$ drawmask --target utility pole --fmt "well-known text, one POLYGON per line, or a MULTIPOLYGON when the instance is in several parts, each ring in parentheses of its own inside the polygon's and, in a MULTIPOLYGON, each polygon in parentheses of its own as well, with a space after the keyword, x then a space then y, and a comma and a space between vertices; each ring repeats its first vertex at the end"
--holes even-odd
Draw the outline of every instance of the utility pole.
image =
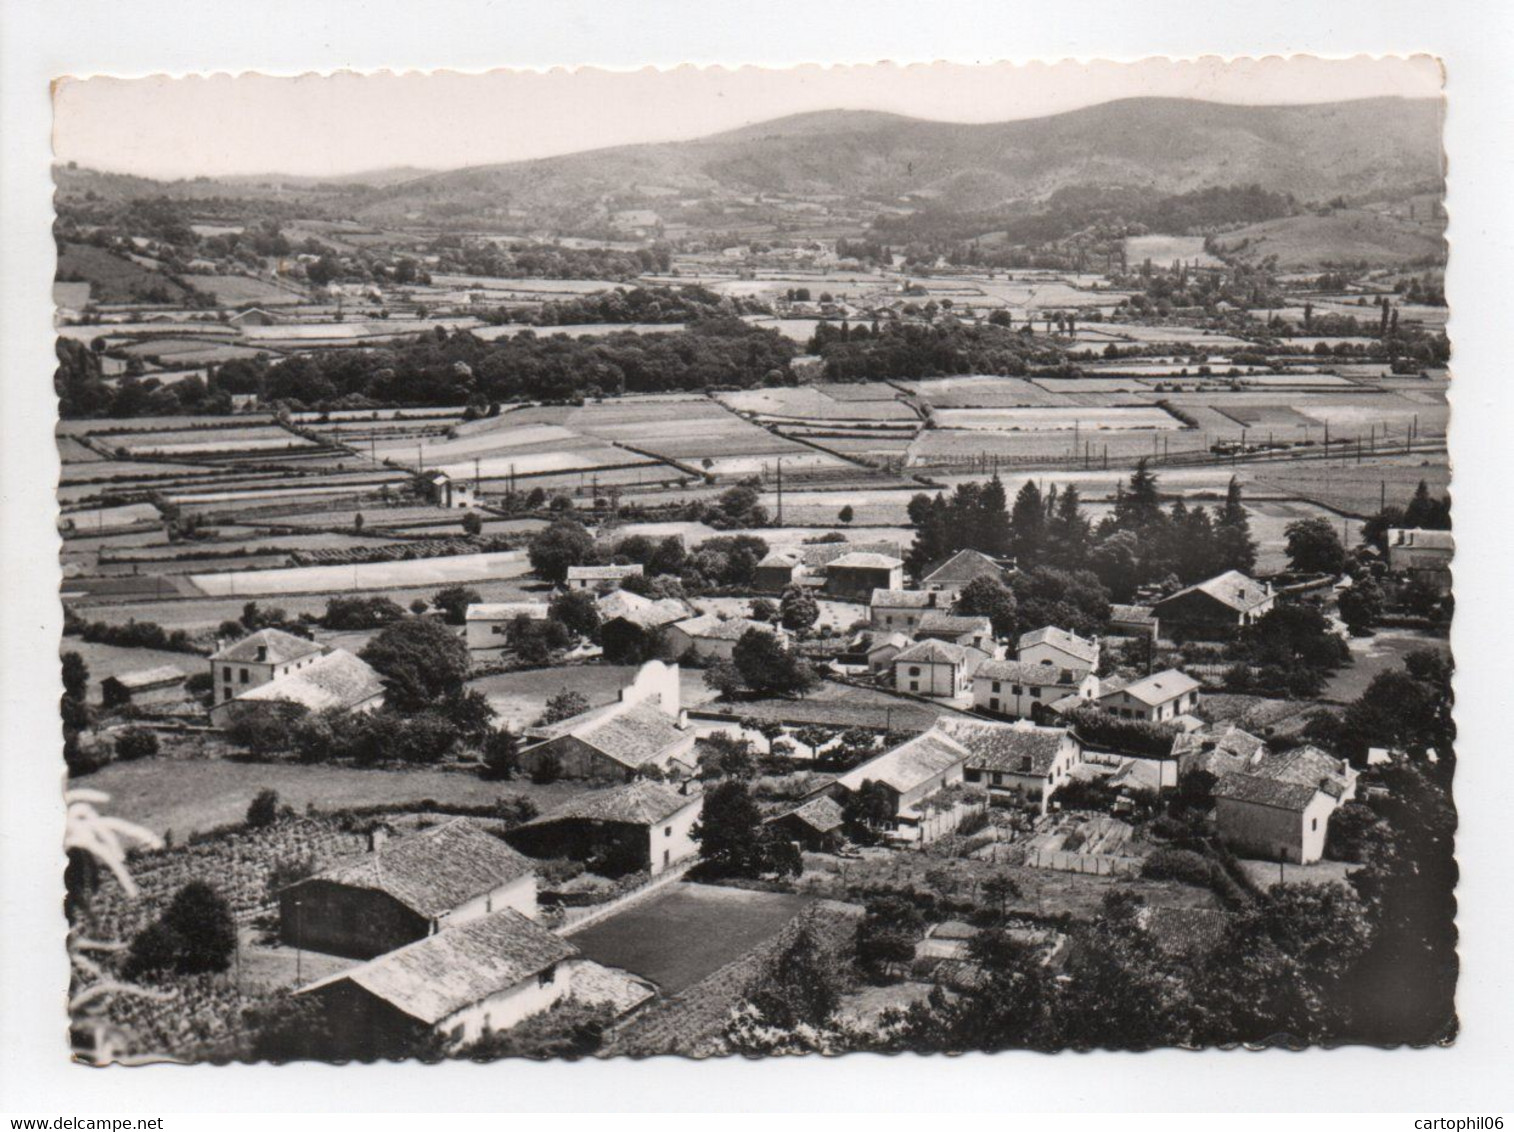
POLYGON ((776 465, 777 481, 777 526, 783 527, 783 491, 782 468, 782 457, 778 457, 776 465))

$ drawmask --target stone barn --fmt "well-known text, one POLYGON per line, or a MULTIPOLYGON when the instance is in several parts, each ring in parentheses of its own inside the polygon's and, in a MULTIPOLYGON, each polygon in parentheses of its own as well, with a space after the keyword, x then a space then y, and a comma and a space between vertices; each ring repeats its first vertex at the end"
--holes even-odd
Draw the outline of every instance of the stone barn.
POLYGON ((701 816, 703 797, 696 789, 684 790, 642 779, 612 789, 586 793, 557 809, 509 832, 510 842, 524 852, 541 858, 564 857, 583 862, 599 875, 616 876, 641 871, 656 874, 698 853, 691 831, 701 816))

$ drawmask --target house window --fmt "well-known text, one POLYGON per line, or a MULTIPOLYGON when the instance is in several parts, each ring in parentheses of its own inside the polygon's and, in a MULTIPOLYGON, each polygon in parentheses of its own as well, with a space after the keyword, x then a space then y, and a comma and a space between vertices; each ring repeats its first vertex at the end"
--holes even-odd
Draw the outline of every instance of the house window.
POLYGON ((1030 697, 1038 699, 1041 697, 1041 687, 1032 687, 1029 691, 1030 697))
POLYGON ((967 782, 977 783, 981 781, 982 774, 981 771, 974 769, 968 769, 964 771, 964 777, 967 782))
POLYGON ((1011 689, 1012 695, 1019 696, 1023 694, 1022 686, 1018 684, 1014 684, 1011 689))
POLYGON ((915 680, 910 681, 909 690, 916 693, 919 689, 919 683, 915 680))
POLYGON ((996 712, 999 710, 999 699, 995 697, 994 698, 990 698, 989 705, 990 710, 996 712))
POLYGON ((992 685, 992 691, 995 693, 999 693, 1001 690, 1001 685, 999 681, 994 681, 992 685))
POLYGON ((538 985, 544 987, 553 984, 555 980, 555 965, 546 969, 538 974, 538 985))
POLYGON ((232 682, 232 669, 228 666, 223 666, 223 679, 227 682, 232 682))
POLYGON ((911 667, 909 670, 909 675, 913 677, 914 676, 919 676, 921 671, 919 667, 911 667))
POLYGON ((665 837, 672 837, 672 826, 670 825, 665 827, 664 832, 665 837))
POLYGON ((1002 773, 994 772, 992 776, 992 784, 996 786, 1002 785, 1003 779, 1002 773))
POLYGON ((240 670, 240 683, 245 684, 249 683, 249 671, 244 668, 240 670))
POLYGON ((1314 817, 1311 821, 1311 831, 1317 831, 1318 827, 1318 819, 1314 817))

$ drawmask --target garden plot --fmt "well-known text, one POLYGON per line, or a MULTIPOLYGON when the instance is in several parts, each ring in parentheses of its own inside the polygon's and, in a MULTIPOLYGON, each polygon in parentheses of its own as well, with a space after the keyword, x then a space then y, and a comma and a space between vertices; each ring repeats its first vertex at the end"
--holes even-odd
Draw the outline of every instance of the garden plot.
POLYGON ((319 447, 315 442, 274 425, 255 426, 213 429, 176 429, 106 438, 106 442, 124 450, 132 456, 164 456, 254 452, 319 447))
MULTIPOLYGON (((55 439, 56 446, 60 462, 64 464, 97 463, 105 462, 106 458, 74 437, 58 435, 55 439)), ((101 474, 95 471, 90 474, 101 474)))
POLYGON ((185 366, 252 358, 269 352, 231 343, 178 338, 166 339, 159 338, 133 344, 122 349, 130 356, 140 358, 157 358, 166 363, 185 366))
POLYGON ((211 596, 280 594, 353 591, 450 584, 494 578, 518 578, 529 572, 530 566, 523 551, 510 551, 405 561, 198 574, 189 578, 200 591, 211 596))
POLYGON ((1319 428, 1318 422, 1285 405, 1234 405, 1224 401, 1211 402, 1211 408, 1248 430, 1281 430, 1319 428))
POLYGON ((1391 393, 1339 397, 1332 399, 1325 396, 1304 394, 1294 399, 1293 403, 1301 412, 1322 423, 1328 423, 1334 434, 1355 437, 1366 437, 1374 432, 1379 439, 1387 435, 1402 439, 1411 427, 1416 425, 1421 435, 1444 435, 1449 421, 1448 406, 1420 404, 1391 393))
MULTIPOLYGON (((843 507, 852 507, 854 525, 865 526, 902 527, 908 523, 908 502, 917 492, 909 490, 843 490, 833 492, 815 491, 785 492, 783 500, 785 522, 837 526, 844 528, 854 542, 859 536, 838 518, 843 507)), ((894 529, 881 538, 897 538, 908 545, 910 532, 894 529)), ((763 495, 763 503, 772 514, 776 511, 776 493, 763 495)))
POLYGON ((171 504, 190 507, 243 502, 317 499, 323 497, 358 495, 376 491, 381 485, 370 482, 358 483, 329 483, 312 486, 292 486, 186 492, 167 495, 167 501, 171 504))
POLYGON ((934 410, 974 407, 1054 406, 1064 404, 1057 395, 1026 379, 994 376, 965 376, 900 383, 934 410))
POLYGON ((1063 405, 1058 407, 1034 407, 1007 409, 945 409, 936 411, 933 416, 943 430, 1039 431, 1176 430, 1184 427, 1183 423, 1159 407, 1082 408, 1063 405))
MULTIPOLYGON (((60 420, 55 427, 59 435, 113 437, 120 434, 143 435, 153 432, 228 428, 227 416, 171 416, 127 418, 95 418, 60 420)), ((240 429, 275 423, 272 414, 239 414, 231 428, 240 429)))
MULTIPOLYGON (((1088 394, 1138 392, 1146 392, 1150 387, 1133 376, 1085 376, 1074 378, 1042 378, 1032 379, 1035 385, 1053 394, 1088 394)), ((1127 367, 1117 367, 1123 372, 1127 367)))
POLYGON ((1104 459, 1127 461, 1150 456, 1202 450, 1205 446, 1204 436, 1195 429, 1119 429, 1074 431, 1070 428, 1009 432, 983 428, 958 430, 942 429, 925 430, 910 446, 908 460, 910 466, 936 466, 980 462, 986 466, 997 460, 1009 463, 1037 461, 1087 459, 1096 464, 1104 459))
POLYGON ((161 520, 161 514, 152 503, 139 503, 128 505, 77 510, 61 514, 58 519, 59 529, 85 533, 124 529, 147 523, 155 523, 161 520))
POLYGON ((993 304, 1024 310, 1075 309, 1116 306, 1129 292, 1101 289, 1084 289, 1072 286, 1060 278, 1045 278, 1027 277, 1022 273, 1017 273, 1020 277, 988 280, 976 279, 973 285, 993 304))
POLYGON ((191 281, 195 289, 211 293, 220 306, 234 306, 250 303, 266 306, 296 304, 303 300, 300 294, 265 281, 239 275, 221 276, 210 275, 206 276, 196 275, 191 281))
POLYGON ((771 433, 741 418, 711 400, 700 403, 686 402, 656 405, 597 405, 579 410, 572 419, 572 426, 608 440, 615 440, 664 459, 675 460, 713 474, 742 476, 771 470, 782 456, 785 469, 847 467, 844 458, 815 450, 771 433))
POLYGON ((838 401, 829 395, 829 390, 811 386, 790 388, 762 389, 720 394, 716 398, 733 410, 758 416, 788 420, 833 421, 918 421, 915 412, 900 401, 880 399, 838 401))

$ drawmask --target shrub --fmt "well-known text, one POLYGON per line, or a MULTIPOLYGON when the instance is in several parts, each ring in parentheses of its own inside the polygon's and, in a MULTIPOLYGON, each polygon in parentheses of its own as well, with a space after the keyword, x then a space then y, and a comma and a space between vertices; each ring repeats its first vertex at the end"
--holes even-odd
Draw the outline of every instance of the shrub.
POLYGON ((115 739, 115 754, 118 759, 125 761, 131 761, 155 755, 159 752, 160 747, 157 734, 148 728, 138 727, 128 727, 121 731, 115 739))
POLYGON ((562 770, 561 760, 554 754, 549 753, 536 762, 532 769, 530 777, 532 782, 537 785, 549 785, 555 782, 560 778, 562 770))
POLYGON ((262 828, 274 825, 282 814, 278 792, 266 787, 258 793, 248 807, 246 814, 246 824, 253 828, 262 828))
POLYGON ((1142 876, 1151 879, 1169 879, 1189 884, 1206 887, 1211 884, 1214 870, 1210 861, 1201 854, 1189 850, 1170 848, 1163 848, 1155 851, 1146 858, 1142 868, 1142 876))

